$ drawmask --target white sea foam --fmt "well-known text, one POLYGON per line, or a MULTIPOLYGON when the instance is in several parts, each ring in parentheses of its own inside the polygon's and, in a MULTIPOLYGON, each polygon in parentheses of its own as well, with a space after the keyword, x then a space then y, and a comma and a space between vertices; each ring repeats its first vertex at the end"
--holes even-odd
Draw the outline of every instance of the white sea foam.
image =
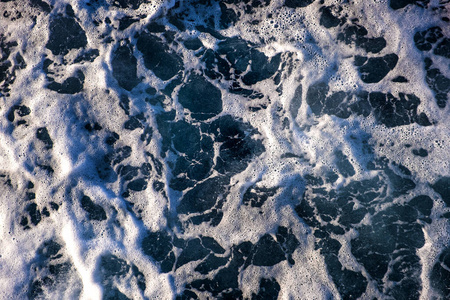
MULTIPOLYGON (((275 278, 280 287, 278 299, 339 299, 341 291, 327 268, 327 259, 316 244, 313 229, 294 209, 313 189, 307 187, 306 175, 325 178, 330 170, 338 174, 336 180, 322 183, 320 187, 329 192, 338 191, 352 182, 372 179, 379 176, 388 181, 381 169, 370 170, 366 167, 373 159, 383 157, 393 164, 406 166, 416 186, 407 193, 373 206, 373 214, 407 202, 417 195, 430 195, 434 203, 429 224, 423 221, 424 245, 416 251, 420 259, 421 300, 439 296, 428 276, 442 251, 449 245, 449 223, 443 216, 449 209, 431 185, 443 176, 449 176, 450 126, 448 122, 449 108, 438 108, 434 93, 427 84, 424 56, 414 45, 414 34, 441 23, 442 14, 412 4, 401 10, 392 10, 385 1, 324 2, 340 6, 348 20, 355 18, 368 30, 368 37, 384 37, 388 44, 379 54, 368 53, 353 43, 349 45, 336 41, 341 27, 327 29, 320 25, 319 0, 304 8, 293 9, 281 6, 284 1, 273 1, 267 6, 256 9, 254 14, 243 14, 235 25, 219 32, 226 37, 237 36, 252 43, 270 59, 281 53, 284 66, 281 77, 282 93, 272 79, 261 80, 250 88, 264 95, 259 100, 228 92, 230 82, 222 78, 210 79, 210 83, 222 92, 223 112, 201 123, 176 99, 181 86, 166 94, 163 105, 149 106, 145 89, 150 86, 162 91, 167 84, 147 68, 144 55, 136 50, 138 85, 129 93, 119 86, 113 74, 113 59, 119 46, 137 42, 137 35, 155 20, 174 31, 176 41, 169 48, 182 56, 186 75, 181 80, 185 85, 188 73, 204 66, 200 51, 186 50, 181 41, 197 36, 205 48, 218 51, 220 41, 210 33, 198 31, 195 26, 202 16, 187 17, 188 31, 181 32, 165 18, 176 1, 153 1, 141 4, 138 9, 122 8, 102 4, 52 0, 53 11, 48 14, 21 1, 1 2, 0 11, 21 12, 23 18, 13 21, 9 18, 0 19, 0 32, 7 42, 16 41, 18 46, 11 47, 10 60, 20 53, 27 64, 26 68, 16 71, 9 95, 0 91, 0 281, 0 299, 34 297, 30 293, 33 283, 49 275, 49 266, 66 263, 70 266, 66 276, 43 288, 42 297, 101 299, 111 288, 102 274, 101 258, 110 253, 128 264, 127 274, 112 280, 119 291, 131 299, 172 299, 196 279, 215 279, 216 269, 204 277, 194 270, 199 264, 198 258, 168 273, 161 272, 161 261, 143 252, 142 241, 148 232, 168 232, 173 241, 173 235, 186 241, 203 236, 213 237, 226 251, 217 257, 232 257, 234 247, 247 241, 255 245, 267 233, 275 240, 279 226, 289 228, 299 244, 292 254, 295 265, 285 260, 272 266, 248 266, 242 268, 237 280, 244 297, 249 298, 258 293, 261 278, 275 278), (158 130, 157 114, 174 109, 177 121, 184 119, 195 125, 213 122, 222 116, 233 115, 257 130, 252 139, 261 141, 266 151, 248 161, 243 171, 231 176, 223 207, 223 218, 216 227, 207 223, 193 224, 192 214, 176 216, 182 193, 170 188, 171 171, 180 152, 173 150, 165 159, 161 152, 165 138, 158 130), (355 95, 360 91, 390 93, 398 99, 402 93, 416 95, 421 101, 416 113, 425 112, 433 126, 422 126, 415 123, 391 128, 376 119, 374 112, 366 117, 354 114, 345 119, 329 114, 315 114, 306 99, 309 87, 320 81, 328 82, 330 94, 341 91, 352 93, 348 101, 356 101, 355 95), (121 164, 136 167, 148 162, 152 169, 147 189, 125 196, 127 182, 119 177, 115 180, 99 179, 98 168, 107 153, 129 145, 133 151, 121 164), (48 23, 59 13, 63 14, 70 3, 87 38, 87 49, 72 49, 65 57, 53 55, 46 45, 50 35, 48 23), (354 62, 354 56, 380 57, 394 52, 399 58, 396 67, 377 83, 364 84, 354 62), (80 69, 84 75, 83 90, 75 95, 61 94, 46 88, 50 77, 60 83, 76 74, 80 69), (279 188, 260 208, 244 205, 243 194, 253 186, 260 188, 279 188), (129 118, 143 112, 145 124, 154 129, 152 140, 146 144, 141 137, 142 130, 126 130, 123 125, 129 118), (79 200, 85 195, 104 209, 107 219, 90 221, 79 200), (39 252, 45 242, 54 240, 62 247, 57 258, 44 258, 39 252), (336 150, 342 151, 354 170, 351 176, 340 173, 336 158, 336 150), (73 62, 83 51, 97 48, 100 55, 92 62, 73 62), (13 105, 26 105, 32 113, 7 120, 13 105), (118 30, 119 20, 127 15, 139 19, 122 32, 118 30), (298 85, 302 85, 301 100, 294 116, 290 110, 298 85), (37 137, 36 131, 46 127, 53 143, 50 147, 37 137), (40 211, 38 224, 33 225, 31 214, 26 211, 32 201, 40 211), (131 266, 136 266, 145 278, 145 292, 138 287, 139 282, 131 266), (128 116, 118 104, 124 94, 130 99, 128 116), (115 131, 120 137, 113 148, 103 142, 115 131), (103 130, 88 132, 84 126, 96 122, 103 130), (49 75, 42 70, 45 58, 52 59, 49 75), (427 157, 413 155, 412 150, 421 148, 427 150, 427 157), (391 82, 399 74, 408 78, 408 83, 391 82), (366 152, 361 141, 365 137, 374 154, 366 152), (162 191, 152 187, 157 183, 163 183, 162 191), (158 174, 156 161, 161 162, 162 172, 158 174), (25 200, 29 193, 34 193, 35 199, 25 200), (43 212, 44 207, 51 213, 47 218, 43 212), (255 25, 249 25, 255 18, 261 21, 255 25), (106 37, 110 37, 115 41, 106 44, 106 37), (16 120, 25 120, 26 124, 18 125, 16 120), (55 203, 60 209, 52 209, 51 203, 55 203), (28 223, 24 225, 20 223, 24 216, 28 223), (249 112, 252 107, 265 108, 249 112), (113 26, 106 24, 107 16, 113 26)), ((344 235, 328 234, 343 245, 336 254, 343 268, 357 272, 368 278, 372 275, 352 253, 352 244, 362 226, 375 226, 372 215, 368 214, 344 235)), ((373 279, 361 297, 387 299, 373 279)), ((444 76, 450 77, 449 60, 432 54, 432 60, 444 76)), ((172 250, 179 258, 183 249, 177 246, 172 250)), ((215 169, 210 177, 223 176, 215 169)), ((215 154, 219 153, 220 144, 215 144, 215 154)), ((448 38, 449 26, 442 30, 448 38)), ((114 166, 114 174, 119 173, 119 166, 114 166)), ((354 209, 364 206, 359 202, 354 209)))

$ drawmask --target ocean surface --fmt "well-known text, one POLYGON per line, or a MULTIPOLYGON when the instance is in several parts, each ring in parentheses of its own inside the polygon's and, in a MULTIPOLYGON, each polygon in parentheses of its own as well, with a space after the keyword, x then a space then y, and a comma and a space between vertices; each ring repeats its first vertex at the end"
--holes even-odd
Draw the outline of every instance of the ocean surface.
POLYGON ((370 299, 450 299, 450 0, 198 0, 0 0, 0 299, 370 299))

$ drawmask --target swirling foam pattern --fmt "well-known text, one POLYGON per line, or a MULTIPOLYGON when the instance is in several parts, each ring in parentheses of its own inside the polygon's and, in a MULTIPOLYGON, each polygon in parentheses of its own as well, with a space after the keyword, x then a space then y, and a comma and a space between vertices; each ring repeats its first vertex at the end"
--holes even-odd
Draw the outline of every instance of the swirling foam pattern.
POLYGON ((1 0, 0 5, 0 251, 0 299, 442 299, 450 299, 450 104, 450 4, 448 0, 395 0, 373 1, 313 0, 1 0))

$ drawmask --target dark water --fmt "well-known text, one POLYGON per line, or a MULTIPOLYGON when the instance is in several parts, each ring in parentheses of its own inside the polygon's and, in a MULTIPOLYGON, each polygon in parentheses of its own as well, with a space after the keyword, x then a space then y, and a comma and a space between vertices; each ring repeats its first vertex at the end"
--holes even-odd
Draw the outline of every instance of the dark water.
POLYGON ((193 1, 100 0, 96 1, 2 0, 0 23, 0 210, 0 298, 7 299, 450 299, 450 251, 449 238, 450 196, 449 135, 450 49, 449 0, 406 1, 256 0, 193 1))

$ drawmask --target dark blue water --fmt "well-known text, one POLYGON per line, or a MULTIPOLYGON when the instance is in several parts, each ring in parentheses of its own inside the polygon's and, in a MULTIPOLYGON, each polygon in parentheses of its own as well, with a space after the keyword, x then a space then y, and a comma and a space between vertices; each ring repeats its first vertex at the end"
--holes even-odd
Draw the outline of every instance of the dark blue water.
POLYGON ((449 0, 404 1, 224 0, 173 1, 121 0, 59 1, 51 0, 1 0, 0 12, 0 223, 0 299, 450 299, 450 196, 449 133, 450 51, 449 0))

